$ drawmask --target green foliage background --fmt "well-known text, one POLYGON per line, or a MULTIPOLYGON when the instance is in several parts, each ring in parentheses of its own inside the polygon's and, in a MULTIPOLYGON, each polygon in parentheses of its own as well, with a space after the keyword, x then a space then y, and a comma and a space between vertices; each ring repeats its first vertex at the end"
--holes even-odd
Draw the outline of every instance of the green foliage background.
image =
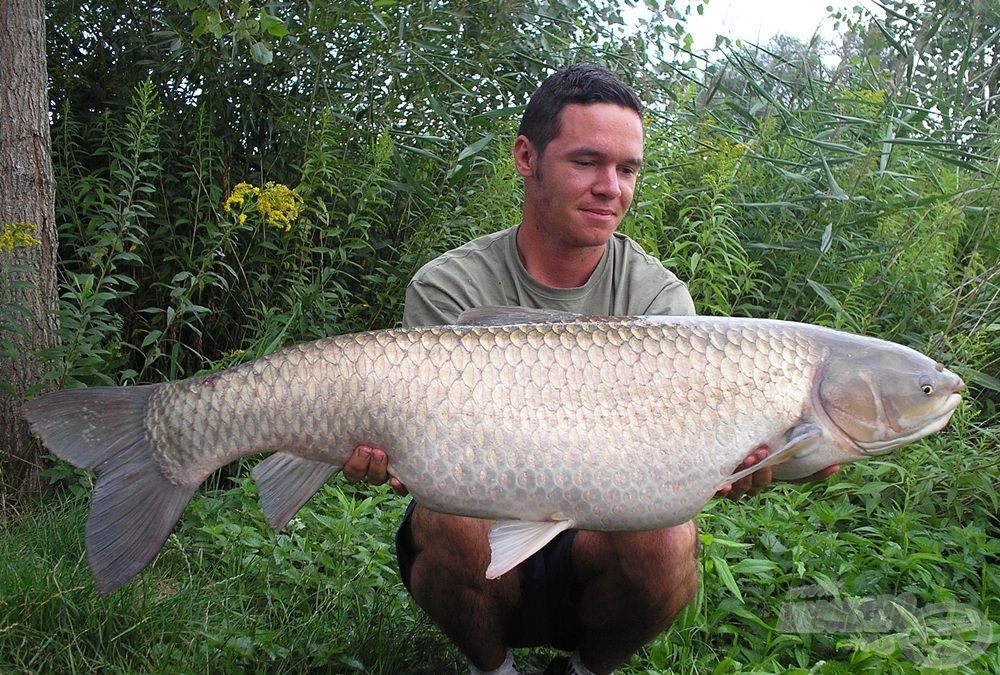
MULTIPOLYGON (((783 37, 764 47, 723 43, 709 54, 687 53, 683 4, 648 2, 640 27, 627 28, 621 4, 609 0, 331 3, 198 1, 82 3, 49 2, 49 56, 61 263, 61 346, 49 353, 50 387, 163 381, 223 367, 322 335, 390 326, 399 321, 404 285, 421 263, 460 242, 517 222, 519 187, 508 156, 521 106, 547 72, 578 59, 604 63, 633 83, 647 103, 647 164, 626 230, 690 284, 699 311, 808 321, 893 339, 933 355, 967 378, 968 402, 947 431, 886 462, 873 462, 806 489, 777 486, 756 505, 713 503, 702 517, 704 589, 679 623, 630 664, 627 672, 922 672, 911 642, 776 631, 782 601, 802 585, 836 586, 848 597, 915 595, 922 606, 949 602, 976 609, 1000 636, 997 528, 1000 397, 1000 230, 997 226, 1000 11, 991 3, 885 2, 885 18, 845 13, 840 45, 805 44, 783 37), (297 217, 287 229, 257 196, 230 201, 240 183, 293 187, 301 199, 297 217)), ((58 463, 49 472, 58 487, 44 507, 0 522, 0 663, 15 671, 200 671, 460 672, 461 659, 410 603, 395 574, 390 543, 401 502, 378 490, 326 486, 282 536, 266 531, 243 465, 212 478, 150 570, 115 596, 98 598, 87 575, 80 542, 88 479, 58 463)), ((993 648, 958 670, 981 673, 1000 670, 993 648)), ((945 650, 972 639, 922 635, 920 644, 945 650)), ((521 659, 542 668, 547 655, 530 652, 521 659)), ((0 304, 0 318, 18 313, 0 304)))

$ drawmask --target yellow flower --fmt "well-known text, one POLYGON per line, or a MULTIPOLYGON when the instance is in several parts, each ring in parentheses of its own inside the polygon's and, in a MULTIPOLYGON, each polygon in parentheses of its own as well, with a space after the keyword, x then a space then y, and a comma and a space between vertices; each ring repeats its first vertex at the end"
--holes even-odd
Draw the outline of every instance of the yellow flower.
POLYGON ((23 246, 27 247, 40 245, 41 241, 35 238, 32 234, 35 228, 33 224, 26 222, 13 222, 3 224, 0 228, 0 252, 9 252, 19 246, 23 246))
POLYGON ((235 186, 232 193, 223 204, 223 211, 228 213, 235 209, 239 210, 238 221, 241 225, 245 223, 248 213, 256 211, 266 225, 286 231, 290 231, 294 222, 298 217, 303 201, 296 191, 280 183, 267 182, 261 188, 242 182, 235 186))
POLYGON ((242 208, 248 199, 259 194, 260 189, 245 182, 241 182, 234 187, 232 194, 228 197, 223 205, 223 211, 228 213, 235 207, 242 208))
POLYGON ((303 200, 295 191, 282 184, 276 184, 268 181, 264 186, 257 198, 257 210, 266 223, 270 226, 287 231, 291 230, 292 224, 298 217, 299 211, 303 200))

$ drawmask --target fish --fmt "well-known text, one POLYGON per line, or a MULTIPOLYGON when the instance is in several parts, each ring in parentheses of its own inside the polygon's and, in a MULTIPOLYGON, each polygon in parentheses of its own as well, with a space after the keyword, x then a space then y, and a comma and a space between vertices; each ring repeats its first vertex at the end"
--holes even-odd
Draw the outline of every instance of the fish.
POLYGON ((218 468, 249 454, 270 453, 252 469, 266 521, 279 531, 323 484, 338 472, 359 443, 387 449, 390 471, 420 504, 432 510, 493 520, 488 578, 501 577, 565 529, 634 531, 663 528, 692 520, 718 490, 767 464, 784 480, 807 476, 822 468, 884 454, 944 428, 962 399, 963 379, 932 359, 904 345, 809 324, 768 319, 698 316, 590 317, 522 308, 477 308, 463 314, 455 325, 378 330, 334 336, 296 345, 223 371, 165 383, 60 390, 41 395, 22 405, 22 415, 45 447, 69 463, 98 473, 84 534, 88 563, 100 593, 111 593, 141 572, 157 555, 197 488, 218 468), (745 457, 762 446, 770 455, 757 466, 733 473, 745 457))

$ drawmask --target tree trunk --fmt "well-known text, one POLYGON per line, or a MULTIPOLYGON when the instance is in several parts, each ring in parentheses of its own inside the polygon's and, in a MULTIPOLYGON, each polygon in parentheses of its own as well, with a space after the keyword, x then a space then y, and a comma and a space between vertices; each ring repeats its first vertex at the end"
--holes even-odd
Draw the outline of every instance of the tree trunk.
POLYGON ((16 498, 38 491, 39 451, 18 411, 27 391, 40 382, 45 370, 35 351, 53 345, 56 339, 55 317, 57 236, 54 220, 54 190, 48 110, 44 0, 0 0, 0 505, 5 513, 16 504, 16 498), (14 234, 30 232, 31 238, 14 234))

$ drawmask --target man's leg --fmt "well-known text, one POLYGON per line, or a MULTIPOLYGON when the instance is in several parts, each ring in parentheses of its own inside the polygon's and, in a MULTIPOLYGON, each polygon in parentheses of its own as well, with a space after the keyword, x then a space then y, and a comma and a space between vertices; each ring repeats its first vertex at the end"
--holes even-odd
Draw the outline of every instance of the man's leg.
POLYGON ((505 660, 508 647, 505 643, 504 621, 520 598, 519 579, 517 573, 510 573, 494 580, 486 580, 485 571, 490 559, 490 552, 487 533, 493 521, 441 514, 416 506, 410 521, 410 533, 416 554, 410 573, 410 590, 415 601, 470 660, 480 670, 491 670, 500 666, 505 660))
MULTIPOLYGON (((577 619, 583 630, 577 650, 585 666, 596 673, 608 673, 666 629, 697 591, 697 530, 693 522, 672 528, 647 532, 578 532, 573 541, 571 560, 582 587, 577 619)), ((416 553, 410 572, 410 590, 417 603, 478 669, 490 670, 502 664, 506 656, 505 625, 522 600, 519 575, 510 573, 491 581, 484 577, 490 557, 488 534, 492 521, 439 514, 416 506, 410 521, 410 536, 416 553)))
POLYGON ((630 656, 665 630, 696 594, 698 584, 697 549, 697 527, 693 521, 676 527, 648 532, 603 532, 581 531, 576 535, 572 552, 574 566, 584 586, 580 607, 580 623, 584 631, 577 651, 584 665, 595 673, 607 673, 626 662, 630 656))

